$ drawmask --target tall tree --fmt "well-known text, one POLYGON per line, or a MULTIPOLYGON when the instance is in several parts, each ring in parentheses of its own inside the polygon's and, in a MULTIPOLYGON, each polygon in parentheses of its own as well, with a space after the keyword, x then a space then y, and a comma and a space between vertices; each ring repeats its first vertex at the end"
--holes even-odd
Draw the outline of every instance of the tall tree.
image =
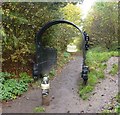
POLYGON ((116 49, 118 46, 118 39, 117 41, 118 33, 118 4, 115 2, 96 2, 96 3, 93 8, 91 12, 89 14, 87 18, 84 22, 84 26, 85 30, 87 30, 90 35, 92 41, 94 45, 98 45, 98 44, 109 49, 116 49))

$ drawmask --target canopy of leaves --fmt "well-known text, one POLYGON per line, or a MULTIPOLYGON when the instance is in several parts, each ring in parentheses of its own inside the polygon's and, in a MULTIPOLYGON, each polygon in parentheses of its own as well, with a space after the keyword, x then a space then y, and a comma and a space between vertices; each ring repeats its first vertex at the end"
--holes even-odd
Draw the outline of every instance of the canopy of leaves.
MULTIPOLYGON (((61 3, 61 2, 14 2, 5 2, 4 4, 3 2, 0 12, 2 15, 2 28, 0 32, 3 38, 2 42, 3 52, 3 69, 7 67, 7 63, 15 63, 24 64, 24 65, 29 62, 31 62, 30 63, 34 61, 35 49, 35 35, 42 26, 49 21, 60 19, 64 19, 67 20, 72 21, 76 24, 80 24, 80 9, 74 4, 73 3, 69 4, 65 2, 61 3)), ((77 35, 78 35, 78 31, 73 27, 69 26, 65 24, 61 24, 50 27, 45 33, 44 32, 42 39, 44 47, 45 46, 51 47, 55 47, 58 51, 58 54, 63 54, 60 52, 64 52, 64 51, 71 38, 77 35)))
POLYGON ((91 43, 95 45, 102 45, 102 46, 107 48, 108 49, 114 50, 118 48, 118 39, 117 41, 118 37, 118 6, 117 2, 96 2, 96 3, 93 8, 89 13, 89 15, 88 15, 86 20, 84 22, 84 27, 85 29, 89 34, 92 42, 91 43))

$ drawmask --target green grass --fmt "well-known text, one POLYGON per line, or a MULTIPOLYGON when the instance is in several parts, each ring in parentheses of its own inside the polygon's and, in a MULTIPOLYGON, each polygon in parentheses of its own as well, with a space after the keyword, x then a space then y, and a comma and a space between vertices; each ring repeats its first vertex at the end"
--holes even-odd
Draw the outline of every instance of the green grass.
MULTIPOLYGON (((89 67, 90 73, 89 71, 88 78, 88 82, 87 86, 84 86, 81 84, 80 83, 79 94, 82 99, 88 99, 88 98, 93 90, 96 84, 98 83, 99 79, 103 79, 105 78, 104 71, 104 70, 107 66, 105 62, 108 61, 109 58, 113 56, 118 56, 118 52, 116 51, 106 51, 103 49, 97 48, 96 48, 89 50, 87 53, 86 58, 86 62, 89 67)), ((113 68, 112 73, 116 73, 116 66, 114 66, 114 70, 113 68)))
POLYGON ((108 73, 114 76, 116 73, 117 75, 118 69, 118 64, 113 64, 111 71, 108 73))
POLYGON ((84 87, 82 90, 79 91, 80 96, 83 100, 86 100, 88 98, 89 95, 88 95, 88 93, 90 93, 93 90, 93 86, 91 86, 89 85, 84 87), (86 94, 87 94, 87 95, 86 94))
POLYGON ((41 106, 37 107, 34 109, 35 114, 36 113, 38 113, 45 112, 45 108, 41 106))

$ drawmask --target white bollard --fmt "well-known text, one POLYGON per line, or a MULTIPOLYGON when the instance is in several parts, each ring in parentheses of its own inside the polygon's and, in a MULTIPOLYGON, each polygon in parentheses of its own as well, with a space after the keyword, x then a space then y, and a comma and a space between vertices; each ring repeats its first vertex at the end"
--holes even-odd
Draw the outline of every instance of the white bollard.
POLYGON ((43 80, 41 84, 42 94, 42 105, 44 105, 48 106, 50 103, 49 93, 50 85, 49 80, 49 76, 45 77, 47 76, 43 77, 43 80))

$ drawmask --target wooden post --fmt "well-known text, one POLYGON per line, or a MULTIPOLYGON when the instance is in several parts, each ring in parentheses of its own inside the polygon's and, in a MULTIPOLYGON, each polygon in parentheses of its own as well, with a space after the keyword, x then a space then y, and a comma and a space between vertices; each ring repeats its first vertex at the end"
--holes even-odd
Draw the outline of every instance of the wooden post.
POLYGON ((49 106, 50 104, 50 98, 49 94, 47 95, 42 95, 42 105, 49 106))

